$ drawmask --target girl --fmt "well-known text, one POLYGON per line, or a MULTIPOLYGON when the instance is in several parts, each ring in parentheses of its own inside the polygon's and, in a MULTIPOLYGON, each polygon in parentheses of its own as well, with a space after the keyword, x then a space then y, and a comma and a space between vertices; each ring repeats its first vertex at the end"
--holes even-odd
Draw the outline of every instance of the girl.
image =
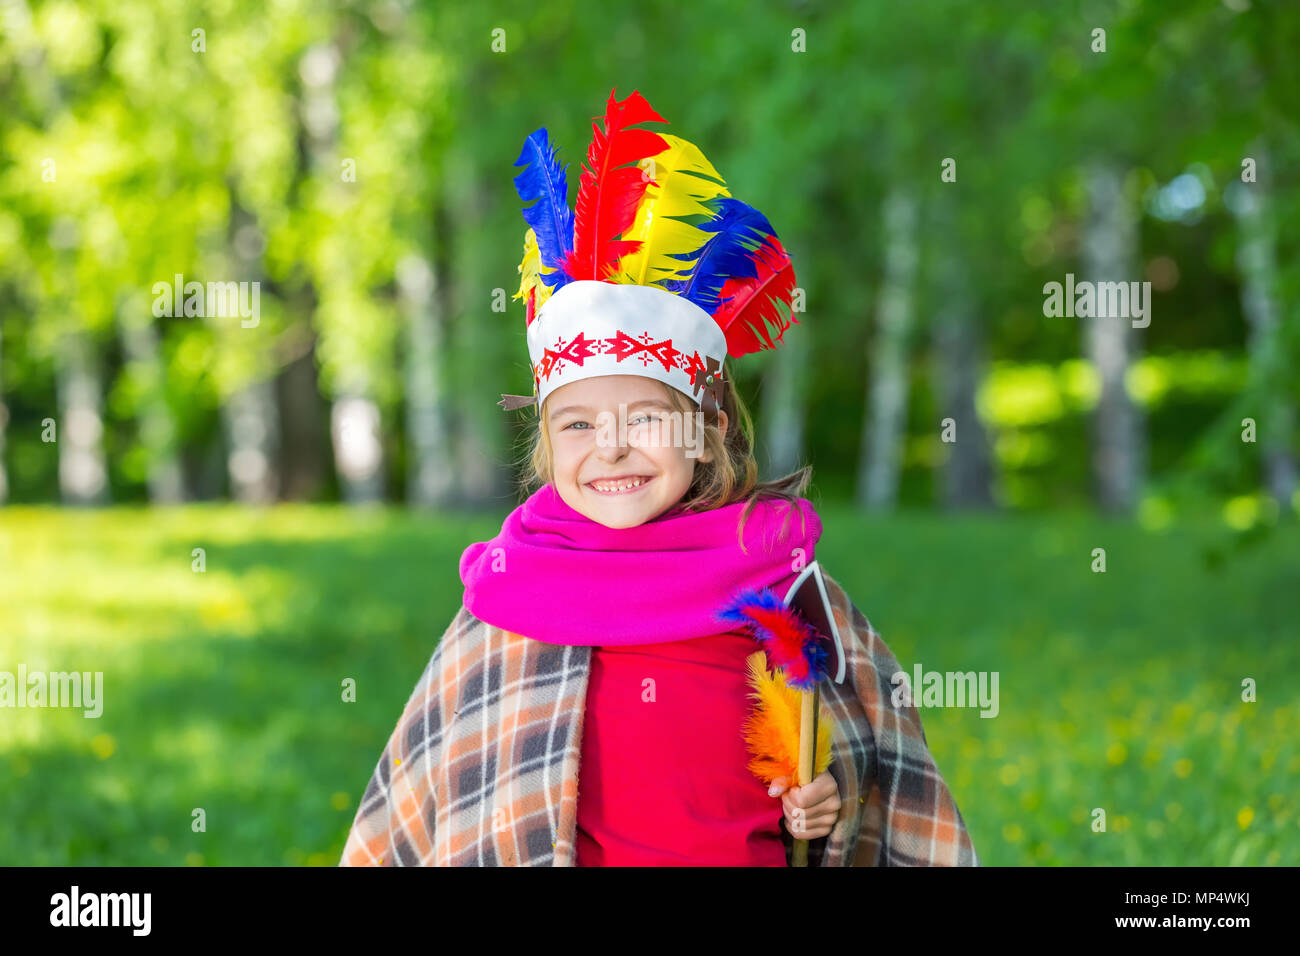
POLYGON ((841 636, 848 680, 821 683, 833 737, 831 766, 802 788, 781 777, 768 788, 751 771, 742 728, 749 710, 747 657, 757 648, 753 637, 718 616, 734 595, 763 587, 783 596, 814 555, 822 523, 806 498, 809 467, 775 482, 758 482, 750 416, 725 374, 724 361, 780 342, 790 324, 794 277, 789 257, 761 213, 730 198, 720 176, 692 143, 630 126, 661 119, 636 92, 620 103, 613 94, 589 152, 573 218, 563 174, 542 129, 530 136, 517 165, 530 165, 516 180, 528 223, 521 283, 534 395, 503 397, 503 406, 538 409, 525 502, 508 516, 497 538, 469 546, 460 559, 463 605, 434 651, 371 778, 344 849, 342 865, 789 865, 795 839, 806 840, 809 866, 979 865, 963 820, 932 759, 915 709, 892 706, 892 677, 903 669, 838 584, 825 573, 829 614, 841 636))

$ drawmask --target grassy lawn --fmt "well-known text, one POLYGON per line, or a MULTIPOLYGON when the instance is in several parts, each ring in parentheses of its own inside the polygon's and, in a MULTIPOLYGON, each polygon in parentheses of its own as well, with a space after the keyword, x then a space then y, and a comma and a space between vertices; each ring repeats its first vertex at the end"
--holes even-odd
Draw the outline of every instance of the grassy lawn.
MULTIPOLYGON (((0 864, 130 864, 135 865, 336 864, 360 796, 408 695, 461 599, 457 560, 466 544, 495 534, 502 516, 418 516, 395 510, 358 512, 327 506, 280 506, 264 511, 197 504, 175 509, 117 508, 99 511, 12 507, 0 511, 0 671, 102 671, 104 704, 98 720, 68 709, 0 709, 0 812, 13 823, 0 831, 0 864), (356 703, 341 700, 346 678, 356 680, 356 703), (193 571, 195 548, 204 549, 205 572, 193 571), (196 807, 205 815, 206 831, 191 829, 196 807)), ((922 708, 927 737, 986 864, 1245 865, 1300 863, 1300 539, 1293 525, 1247 546, 1217 521, 1174 525, 1156 532, 1087 515, 954 517, 925 513, 872 519, 826 505, 820 557, 908 669, 999 672, 999 714, 982 719, 977 708, 922 708), (1106 549, 1106 573, 1091 571, 1094 547, 1106 549), (1245 678, 1256 681, 1257 703, 1241 701, 1245 678), (1105 811, 1105 833, 1092 829, 1097 808, 1105 811)))

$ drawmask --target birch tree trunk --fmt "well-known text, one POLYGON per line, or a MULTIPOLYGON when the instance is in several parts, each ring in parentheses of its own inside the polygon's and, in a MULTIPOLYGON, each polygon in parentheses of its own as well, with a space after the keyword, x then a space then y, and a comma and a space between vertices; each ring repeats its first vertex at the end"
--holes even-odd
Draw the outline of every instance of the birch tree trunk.
POLYGON ((759 444, 763 449, 768 478, 779 478, 801 467, 805 454, 804 426, 806 401, 805 376, 810 351, 807 329, 800 329, 792 324, 781 347, 776 349, 764 378, 762 421, 763 437, 759 444))
POLYGON ((868 398, 858 472, 857 497, 860 504, 870 509, 890 509, 896 504, 901 466, 902 445, 906 421, 908 380, 907 359, 908 338, 913 318, 913 287, 919 258, 916 231, 917 203, 913 193, 895 184, 886 200, 884 208, 885 273, 877 304, 878 323, 875 341, 868 358, 869 373, 868 398))
POLYGON ((0 321, 0 505, 4 505, 8 500, 9 494, 7 472, 5 464, 5 439, 9 416, 8 408, 4 400, 3 377, 3 323, 0 321))
POLYGON ((1248 350, 1252 376, 1258 385, 1261 400, 1257 428, 1262 453, 1265 488, 1285 509, 1297 489, 1297 466, 1291 452, 1291 441, 1295 425, 1295 411, 1285 398, 1283 378, 1287 371, 1280 335, 1280 305, 1277 294, 1276 234, 1272 210, 1272 197, 1269 158, 1263 144, 1258 142, 1251 145, 1249 155, 1256 160, 1256 182, 1237 185, 1237 200, 1231 206, 1240 234, 1237 255, 1237 263, 1241 278, 1241 303, 1249 328, 1248 350))
MULTIPOLYGON (((255 327, 245 328, 236 308, 234 316, 208 316, 208 321, 216 326, 218 340, 224 349, 251 350, 248 360, 242 364, 248 376, 223 402, 222 414, 227 440, 227 469, 233 498, 241 503, 262 504, 273 502, 279 495, 278 461, 280 434, 279 412, 273 377, 264 367, 267 360, 262 334, 255 327)), ((231 205, 232 209, 226 261, 235 281, 260 282, 262 275, 260 260, 265 241, 252 215, 237 202, 232 185, 231 205)))
MULTIPOLYGON (((1140 492, 1145 468, 1141 410, 1133 402, 1126 388, 1126 377, 1138 347, 1129 317, 1095 317, 1078 319, 1085 325, 1086 353, 1100 376, 1101 390, 1092 425, 1094 473, 1099 503, 1106 512, 1121 514, 1131 512, 1140 492)), ((1083 245, 1085 280, 1093 282, 1131 282, 1137 275, 1137 213, 1124 191, 1122 168, 1113 162, 1098 161, 1086 169, 1088 208, 1083 245)))
MULTIPOLYGON (((354 505, 377 504, 385 497, 380 409, 372 394, 370 374, 362 357, 340 370, 331 409, 331 434, 336 468, 346 502, 354 505)), ((332 180, 339 174, 335 154, 338 134, 339 112, 336 85, 342 58, 338 41, 332 41, 311 47, 303 56, 299 71, 303 81, 302 120, 307 142, 308 167, 323 180, 332 180)))
POLYGON ((445 384, 442 372, 442 360, 446 353, 440 304, 433 268, 424 257, 411 255, 398 264, 397 279, 406 316, 407 350, 405 367, 409 464, 407 498, 410 503, 421 508, 437 508, 449 504, 455 492, 453 461, 444 406, 445 384))
MULTIPOLYGON (((102 449, 101 383, 93 351, 76 315, 71 314, 73 297, 65 298, 64 315, 46 319, 63 323, 63 333, 55 347, 56 399, 58 405, 55 434, 57 447, 60 496, 65 503, 90 505, 108 502, 107 474, 102 449)), ((0 11, 7 42, 12 43, 34 97, 43 104, 46 116, 61 116, 64 109, 62 92, 54 74, 47 67, 45 52, 36 34, 27 0, 3 0, 0 11)), ((62 274, 70 279, 77 273, 71 252, 79 242, 78 222, 70 216, 59 216, 51 226, 50 241, 62 274)), ((0 495, 7 497, 7 479, 0 495)))
POLYGON ((118 322, 119 333, 130 373, 140 384, 139 424, 141 441, 147 452, 147 483, 151 504, 176 504, 185 498, 182 473, 176 450, 176 426, 165 396, 165 377, 157 333, 148 304, 136 296, 123 297, 119 305, 118 322))
POLYGON ((991 456, 987 433, 978 415, 976 399, 979 383, 985 367, 982 330, 978 322, 966 251, 959 237, 948 199, 941 199, 935 233, 941 250, 936 266, 936 277, 940 300, 936 310, 932 336, 937 358, 940 419, 953 419, 953 441, 945 445, 948 455, 942 467, 943 500, 948 509, 986 508, 993 505, 991 456))
POLYGON ((70 329, 64 335, 57 354, 57 387, 60 410, 57 433, 60 490, 63 502, 75 505, 97 505, 107 502, 107 478, 101 443, 103 428, 101 412, 101 382, 94 355, 86 335, 82 331, 70 329))
MULTIPOLYGON (((496 402, 502 393, 531 391, 522 307, 507 300, 507 320, 495 314, 459 322, 454 332, 459 367, 446 378, 460 385, 445 401, 454 452, 455 499, 468 508, 500 507, 504 498, 511 495, 509 462, 503 451, 509 443, 504 436, 518 412, 505 413, 496 402), (470 387, 477 382, 486 382, 483 388, 470 387)), ((483 244, 477 237, 482 235, 487 203, 483 183, 464 146, 450 149, 444 162, 444 205, 434 212, 447 215, 447 228, 438 228, 439 234, 473 237, 450 248, 446 243, 439 247, 440 273, 450 277, 450 300, 461 304, 461 314, 479 316, 492 287, 472 261, 475 256, 499 255, 500 250, 483 244)), ((514 267, 508 264, 504 273, 519 282, 514 267)), ((512 287, 503 289, 507 296, 514 291, 512 287)))

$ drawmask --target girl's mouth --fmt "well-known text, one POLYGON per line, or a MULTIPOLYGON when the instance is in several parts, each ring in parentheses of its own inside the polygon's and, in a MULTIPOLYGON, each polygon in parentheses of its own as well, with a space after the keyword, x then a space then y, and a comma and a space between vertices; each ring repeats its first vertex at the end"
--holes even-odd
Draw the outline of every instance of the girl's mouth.
POLYGON ((588 482, 586 487, 601 495, 610 497, 635 493, 646 486, 649 482, 653 480, 653 476, 636 476, 631 478, 615 481, 588 482))

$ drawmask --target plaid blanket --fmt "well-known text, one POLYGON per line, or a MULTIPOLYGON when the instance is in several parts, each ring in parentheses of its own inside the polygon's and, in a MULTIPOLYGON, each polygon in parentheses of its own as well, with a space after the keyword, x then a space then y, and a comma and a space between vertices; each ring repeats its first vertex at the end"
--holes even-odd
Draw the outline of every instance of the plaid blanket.
MULTIPOLYGON (((407 703, 368 784, 345 845, 340 865, 574 866, 578 772, 590 647, 546 644, 485 624, 462 607, 444 634, 407 703)), ((917 709, 892 706, 890 676, 903 670, 875 630, 834 580, 824 575, 847 658, 845 683, 823 682, 822 696, 835 719, 831 773, 837 782, 843 810, 829 835, 809 842, 808 866, 878 866, 979 865, 966 825, 929 751, 917 709)), ((788 858, 793 841, 782 824, 788 858)))

